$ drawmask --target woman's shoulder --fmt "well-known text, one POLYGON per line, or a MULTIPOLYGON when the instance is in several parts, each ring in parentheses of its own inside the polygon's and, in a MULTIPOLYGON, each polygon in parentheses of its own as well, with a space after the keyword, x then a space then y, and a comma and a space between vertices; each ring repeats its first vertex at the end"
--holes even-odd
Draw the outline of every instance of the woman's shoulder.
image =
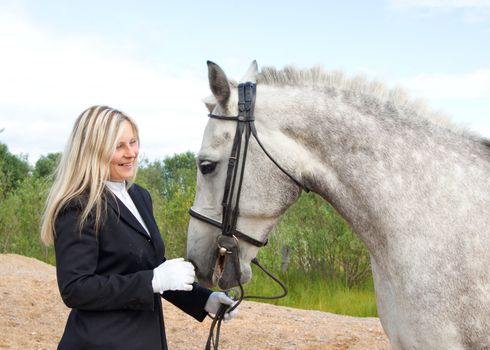
POLYGON ((138 197, 144 201, 146 202, 150 202, 151 204, 152 200, 151 195, 149 191, 141 186, 135 183, 134 183, 129 187, 128 192, 133 198, 138 197))
POLYGON ((55 219, 55 230, 58 236, 61 231, 64 231, 60 228, 64 225, 75 222, 79 222, 80 219, 87 205, 87 199, 82 196, 76 196, 78 197, 71 198, 61 205, 55 219))
POLYGON ((129 192, 134 191, 132 192, 144 193, 144 194, 149 196, 149 191, 143 187, 135 183, 133 183, 128 189, 129 192))
POLYGON ((69 199, 63 204, 62 205, 60 209, 60 214, 69 211, 82 211, 86 208, 88 201, 88 197, 85 195, 79 195, 77 196, 69 199))

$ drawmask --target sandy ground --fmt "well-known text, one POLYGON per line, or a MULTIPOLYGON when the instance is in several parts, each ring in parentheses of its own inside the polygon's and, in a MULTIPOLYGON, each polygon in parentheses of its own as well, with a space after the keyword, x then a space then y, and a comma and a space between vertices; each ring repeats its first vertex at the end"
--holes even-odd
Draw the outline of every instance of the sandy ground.
MULTIPOLYGON (((266 350, 281 349, 390 349, 387 339, 377 318, 357 318, 316 311, 309 311, 247 301, 241 304, 238 318, 223 324, 221 332, 220 349, 262 349, 266 350)), ((0 254, 0 349, 55 349, 62 333, 69 310, 62 302, 56 284, 55 268, 38 260, 12 254, 0 254)), ((211 320, 207 319, 201 324, 168 303, 163 305, 166 322, 169 350, 204 349, 211 320)))

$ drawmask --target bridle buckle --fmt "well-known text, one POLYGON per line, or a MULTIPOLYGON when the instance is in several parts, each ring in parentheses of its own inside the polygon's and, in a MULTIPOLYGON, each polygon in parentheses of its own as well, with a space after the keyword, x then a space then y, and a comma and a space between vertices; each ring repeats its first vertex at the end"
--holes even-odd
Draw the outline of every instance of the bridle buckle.
POLYGON ((227 254, 231 254, 232 252, 228 250, 228 249, 224 247, 218 246, 219 248, 219 255, 221 256, 225 256, 227 254))

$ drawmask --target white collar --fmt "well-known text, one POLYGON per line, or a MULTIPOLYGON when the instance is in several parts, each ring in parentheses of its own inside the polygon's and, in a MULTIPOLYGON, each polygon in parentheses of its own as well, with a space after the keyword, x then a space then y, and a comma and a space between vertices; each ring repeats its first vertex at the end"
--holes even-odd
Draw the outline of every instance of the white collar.
POLYGON ((120 182, 110 181, 105 181, 106 186, 114 193, 121 193, 119 194, 127 193, 126 184, 126 182, 124 181, 120 182))

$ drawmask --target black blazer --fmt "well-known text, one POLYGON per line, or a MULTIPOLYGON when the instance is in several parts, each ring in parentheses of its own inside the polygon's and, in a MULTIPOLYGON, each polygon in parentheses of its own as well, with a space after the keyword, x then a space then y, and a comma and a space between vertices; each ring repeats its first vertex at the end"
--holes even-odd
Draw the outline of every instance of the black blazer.
MULTIPOLYGON (((57 279, 62 298, 66 305, 72 308, 58 349, 80 350, 99 349, 158 350, 167 349, 160 295, 153 293, 152 287, 153 269, 164 261, 164 245, 154 218, 151 199, 149 192, 137 185, 133 185, 128 191, 150 233, 150 237, 135 217, 119 199, 106 190, 103 197, 107 207, 106 215, 96 235, 93 217, 91 215, 80 231, 79 220, 84 205, 81 199, 72 200, 60 213, 55 223, 56 234, 55 243, 57 279)), ((204 307, 211 291, 194 284, 193 291, 167 291, 162 296, 201 322, 207 316, 204 307)))

